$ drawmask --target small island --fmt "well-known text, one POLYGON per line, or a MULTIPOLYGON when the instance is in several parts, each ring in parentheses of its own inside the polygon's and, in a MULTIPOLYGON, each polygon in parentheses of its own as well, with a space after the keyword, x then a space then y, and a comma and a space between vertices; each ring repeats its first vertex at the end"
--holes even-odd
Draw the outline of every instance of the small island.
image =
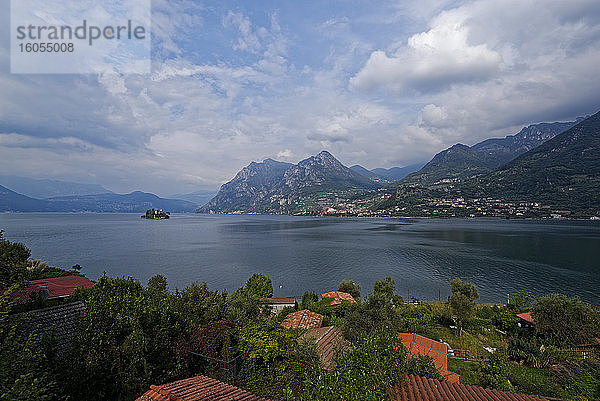
POLYGON ((141 218, 146 219, 169 219, 170 217, 170 212, 164 212, 161 208, 160 210, 156 210, 153 208, 146 211, 145 215, 142 215, 141 218))

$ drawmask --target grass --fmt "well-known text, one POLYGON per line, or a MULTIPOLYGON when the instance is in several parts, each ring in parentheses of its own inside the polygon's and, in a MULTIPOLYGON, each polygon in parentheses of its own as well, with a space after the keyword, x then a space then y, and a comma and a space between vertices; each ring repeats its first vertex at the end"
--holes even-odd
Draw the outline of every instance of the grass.
POLYGON ((519 365, 515 363, 511 363, 508 369, 508 376, 511 383, 515 387, 517 392, 532 395, 540 395, 554 397, 558 396, 560 389, 554 382, 550 372, 546 369, 533 368, 519 365))
POLYGON ((449 359, 448 363, 449 365, 448 369, 452 372, 460 375, 460 382, 463 384, 476 385, 480 385, 479 379, 477 373, 479 366, 478 362, 473 362, 453 359, 449 359))

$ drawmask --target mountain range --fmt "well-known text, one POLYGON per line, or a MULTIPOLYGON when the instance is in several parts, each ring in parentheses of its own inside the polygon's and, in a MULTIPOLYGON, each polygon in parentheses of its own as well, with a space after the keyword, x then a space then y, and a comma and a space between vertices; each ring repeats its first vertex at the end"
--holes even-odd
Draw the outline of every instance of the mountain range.
POLYGON ((382 168, 377 168, 369 170, 359 165, 354 165, 348 168, 354 171, 377 182, 384 183, 389 183, 400 180, 412 173, 417 171, 423 167, 425 163, 417 163, 419 164, 414 164, 404 167, 393 167, 388 169, 382 168))
POLYGON ((568 207, 593 212, 593 208, 600 207, 600 147, 598 136, 600 113, 594 116, 569 122, 541 123, 528 126, 516 134, 501 138, 489 139, 471 146, 457 144, 439 153, 417 172, 409 172, 419 167, 368 170, 358 165, 347 168, 326 150, 295 165, 267 159, 260 163, 253 162, 242 170, 229 182, 223 185, 218 194, 198 211, 204 213, 345 213, 350 210, 359 211, 361 216, 368 207, 374 211, 380 208, 398 208, 410 196, 417 206, 422 199, 468 196, 539 202, 557 207, 568 207), (396 176, 401 178, 390 184, 396 176), (394 194, 391 198, 385 195, 394 194))
POLYGON ((417 184, 423 186, 429 186, 450 181, 459 182, 475 176, 488 173, 500 167, 521 155, 537 147, 582 121, 582 117, 575 121, 567 122, 543 123, 531 125, 522 129, 519 133, 501 138, 488 139, 472 146, 457 144, 435 155, 432 160, 421 169, 409 175, 402 180, 402 184, 417 184))
POLYGON ((294 214, 345 213, 349 210, 399 210, 409 197, 414 205, 420 205, 421 200, 464 197, 536 202, 596 214, 600 207, 600 112, 590 117, 569 122, 542 123, 527 126, 515 135, 485 140, 472 146, 457 144, 435 155, 431 161, 419 169, 420 165, 368 170, 358 165, 347 168, 326 150, 295 164, 266 159, 261 162, 253 162, 239 171, 233 179, 222 186, 216 195, 203 206, 197 208, 214 194, 210 191, 200 191, 176 196, 189 200, 161 198, 155 195, 138 191, 127 194, 115 194, 98 185, 81 184, 54 180, 36 180, 0 175, 0 211, 33 212, 143 212, 151 207, 176 212, 227 213, 275 213, 294 214))
POLYGON ((96 194, 64 196, 42 199, 31 198, 0 185, 0 211, 7 212, 116 212, 127 213, 131 212, 142 213, 151 208, 160 209, 172 212, 193 212, 198 205, 194 203, 182 200, 161 198, 153 194, 137 191, 127 194, 104 193, 96 194))
POLYGON ((210 202, 197 210, 202 213, 224 213, 243 212, 266 213, 291 213, 322 210, 343 200, 363 195, 381 188, 382 184, 345 166, 327 151, 323 151, 302 161, 297 164, 293 164, 267 159, 260 163, 254 162, 245 167, 229 182, 223 185, 217 195, 210 202))
POLYGON ((97 184, 86 184, 67 181, 46 179, 35 179, 18 176, 5 176, 0 176, 0 185, 1 185, 23 195, 33 198, 40 199, 63 196, 86 195, 90 195, 106 193, 112 193, 111 191, 97 184))
POLYGON ((489 196, 507 199, 516 199, 534 201, 577 210, 587 210, 595 214, 600 211, 600 112, 599 112, 535 148, 525 153, 487 175, 466 181, 462 187, 462 192, 472 197, 489 196))

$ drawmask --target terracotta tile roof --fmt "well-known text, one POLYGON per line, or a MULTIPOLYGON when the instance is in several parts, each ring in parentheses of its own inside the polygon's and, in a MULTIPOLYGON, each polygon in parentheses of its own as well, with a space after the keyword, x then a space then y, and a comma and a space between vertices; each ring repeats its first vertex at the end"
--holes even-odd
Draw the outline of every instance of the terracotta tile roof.
POLYGON ((300 338, 313 338, 317 344, 321 362, 321 367, 324 369, 329 370, 333 369, 334 362, 334 358, 338 350, 342 349, 347 346, 344 343, 344 337, 342 331, 338 327, 332 326, 327 327, 313 328, 304 333, 300 338))
POLYGON ((66 297, 73 294, 77 288, 90 288, 94 286, 94 283, 85 277, 77 276, 71 275, 73 276, 68 276, 52 278, 33 280, 24 292, 12 294, 12 298, 18 297, 26 301, 30 298, 30 294, 47 290, 48 299, 66 297))
POLYGON ((135 400, 138 401, 198 401, 202 400, 219 401, 270 401, 257 396, 249 392, 209 377, 203 376, 194 377, 177 381, 160 386, 150 385, 151 389, 135 400))
POLYGON ((483 388, 481 387, 448 382, 416 376, 408 375, 406 383, 401 386, 395 386, 392 401, 498 401, 547 401, 547 399, 483 388))
POLYGON ((535 320, 530 313, 520 313, 522 314, 517 314, 516 316, 525 321, 531 324, 535 324, 535 320))
POLYGON ((409 357, 428 356, 432 358, 434 365, 440 372, 442 376, 446 378, 449 383, 460 383, 460 376, 448 370, 448 347, 442 343, 414 333, 401 333, 396 337, 401 340, 402 344, 406 350, 409 357))
POLYGON ((342 303, 342 301, 347 301, 351 303, 356 303, 356 302, 352 296, 348 293, 337 291, 331 291, 321 294, 322 299, 323 298, 333 298, 332 302, 329 304, 332 306, 338 305, 342 303))
POLYGON ((317 328, 321 327, 323 320, 324 316, 306 309, 294 312, 287 315, 281 324, 285 329, 299 328, 306 329, 317 328))
POLYGON ((260 299, 263 303, 278 304, 295 304, 296 301, 295 298, 262 298, 260 299))

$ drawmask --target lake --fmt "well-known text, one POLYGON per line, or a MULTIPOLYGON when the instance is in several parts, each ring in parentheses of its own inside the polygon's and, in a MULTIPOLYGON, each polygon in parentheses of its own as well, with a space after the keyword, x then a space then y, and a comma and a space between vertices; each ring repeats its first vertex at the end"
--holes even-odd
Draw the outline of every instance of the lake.
POLYGON ((301 296, 307 289, 319 293, 336 288, 341 279, 352 279, 361 284, 363 297, 370 291, 375 280, 389 275, 395 280, 397 292, 406 299, 409 295, 424 300, 445 299, 450 295, 449 282, 456 277, 475 283, 479 289, 482 302, 505 302, 507 295, 525 291, 535 295, 558 291, 588 301, 600 304, 600 221, 549 221, 470 219, 376 219, 241 215, 174 214, 170 220, 144 220, 137 214, 88 214, 0 213, 0 228, 7 239, 24 243, 31 249, 33 258, 41 258, 53 266, 64 267, 80 264, 88 278, 95 280, 105 272, 108 276, 132 276, 144 283, 155 274, 166 275, 171 289, 182 288, 195 281, 207 283, 211 289, 236 290, 256 271, 267 275, 273 280, 274 296, 301 296))

